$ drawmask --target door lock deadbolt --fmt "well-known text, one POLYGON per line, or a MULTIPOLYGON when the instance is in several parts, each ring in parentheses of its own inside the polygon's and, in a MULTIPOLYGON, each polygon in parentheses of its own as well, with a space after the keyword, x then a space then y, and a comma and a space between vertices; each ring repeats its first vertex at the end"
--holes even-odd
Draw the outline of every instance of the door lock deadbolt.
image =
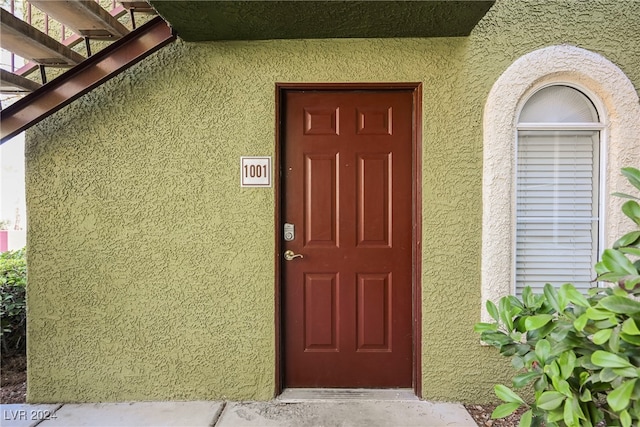
POLYGON ((295 239, 295 235, 294 224, 286 223, 284 225, 284 240, 287 241, 292 241, 295 239))

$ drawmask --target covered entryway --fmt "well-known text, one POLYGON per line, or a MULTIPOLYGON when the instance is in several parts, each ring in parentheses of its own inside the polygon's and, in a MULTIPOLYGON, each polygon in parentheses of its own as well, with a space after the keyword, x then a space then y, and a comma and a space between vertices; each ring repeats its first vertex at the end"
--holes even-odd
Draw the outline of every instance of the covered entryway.
POLYGON ((281 368, 284 387, 356 387, 383 388, 416 386, 418 343, 417 327, 417 227, 415 201, 417 197, 416 161, 419 99, 419 84, 410 87, 333 88, 284 89, 280 91, 281 207, 280 251, 281 255, 281 368))

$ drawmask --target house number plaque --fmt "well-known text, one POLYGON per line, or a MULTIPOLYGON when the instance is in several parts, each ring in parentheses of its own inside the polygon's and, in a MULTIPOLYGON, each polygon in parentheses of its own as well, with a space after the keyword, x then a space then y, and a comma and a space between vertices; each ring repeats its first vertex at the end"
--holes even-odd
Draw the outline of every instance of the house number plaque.
POLYGON ((241 156, 241 187, 271 187, 271 157, 269 156, 260 157, 252 156, 241 156))

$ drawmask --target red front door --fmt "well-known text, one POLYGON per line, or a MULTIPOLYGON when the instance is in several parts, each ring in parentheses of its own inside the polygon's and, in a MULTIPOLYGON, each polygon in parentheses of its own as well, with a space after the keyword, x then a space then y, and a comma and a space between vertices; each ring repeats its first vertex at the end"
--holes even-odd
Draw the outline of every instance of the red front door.
POLYGON ((282 182, 283 223, 293 225, 293 235, 283 236, 283 251, 292 251, 294 259, 282 260, 284 386, 292 387, 411 387, 413 374, 412 291, 412 192, 413 90, 323 91, 290 91, 284 94, 282 182))

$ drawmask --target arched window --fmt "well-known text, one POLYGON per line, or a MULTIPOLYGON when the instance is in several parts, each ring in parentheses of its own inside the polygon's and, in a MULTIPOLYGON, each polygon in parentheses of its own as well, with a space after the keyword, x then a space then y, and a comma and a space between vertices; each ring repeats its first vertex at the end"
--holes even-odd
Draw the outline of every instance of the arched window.
POLYGON ((595 273, 592 266, 597 262, 599 250, 601 215, 599 191, 601 162, 600 153, 602 124, 595 106, 585 94, 575 88, 563 85, 551 85, 538 90, 526 102, 520 114, 517 126, 515 277, 515 292, 520 295, 525 286, 531 286, 535 293, 541 293, 546 282, 559 287, 564 283, 572 283, 579 289, 585 291, 594 284, 595 273))
POLYGON ((631 225, 620 209, 624 200, 610 195, 614 192, 631 192, 626 179, 619 173, 622 167, 640 165, 640 104, 635 87, 620 68, 599 54, 574 46, 560 45, 546 47, 526 54, 509 66, 493 85, 485 105, 483 123, 483 207, 481 285, 481 317, 484 322, 490 319, 485 303, 516 292, 516 283, 541 286, 546 282, 570 281, 583 286, 591 286, 594 275, 591 271, 578 275, 577 270, 586 271, 586 264, 592 265, 598 250, 610 247, 614 241, 628 231, 631 225), (578 172, 560 172, 585 155, 591 159, 591 177, 582 182, 578 172), (547 164, 547 182, 528 183, 534 176, 523 172, 536 164, 547 164), (560 271, 575 270, 577 275, 564 279, 550 264, 566 252, 570 252, 568 261, 557 262, 560 271), (532 252, 522 254, 533 244, 543 244, 545 240, 559 243, 553 256, 548 256, 552 249, 543 246, 532 252), (567 227, 571 221, 570 227, 584 227, 580 233, 564 231, 554 227, 567 227), (539 148, 543 144, 547 145, 541 158, 526 150, 539 148), (535 268, 530 267, 534 254, 545 257, 535 268), (537 222, 546 222, 547 231, 532 231, 537 222), (531 191, 543 185, 547 186, 541 197, 536 197, 531 191), (527 276, 537 268, 549 278, 527 276), (579 192, 588 187, 591 195, 585 197, 579 192), (578 252, 584 259, 578 269, 578 252), (517 265, 523 265, 527 270, 517 271, 517 265))

